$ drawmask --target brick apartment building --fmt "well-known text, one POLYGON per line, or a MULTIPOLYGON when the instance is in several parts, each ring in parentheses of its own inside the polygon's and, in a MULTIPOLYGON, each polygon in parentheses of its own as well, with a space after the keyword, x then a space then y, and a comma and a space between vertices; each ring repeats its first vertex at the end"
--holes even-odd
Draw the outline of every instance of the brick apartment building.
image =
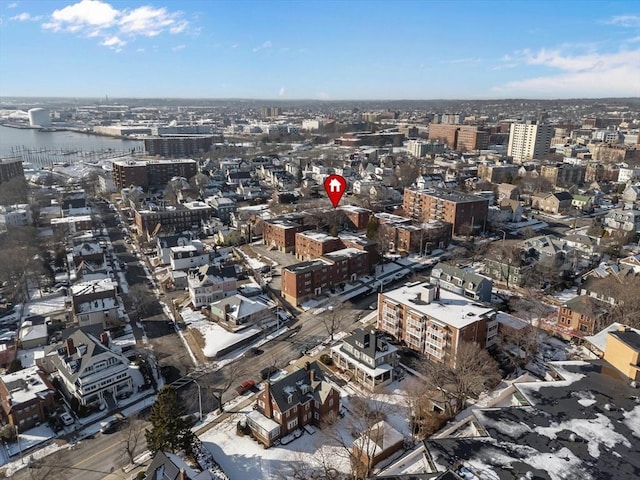
POLYGON ((567 187, 575 185, 582 185, 585 180, 586 167, 581 165, 563 164, 551 165, 542 165, 540 168, 540 175, 551 183, 552 187, 567 187))
POLYGON ((487 149, 489 142, 489 132, 482 130, 476 126, 453 125, 441 124, 429 124, 429 140, 437 140, 447 144, 451 149, 463 152, 487 149))
POLYGON ((406 286, 380 294, 378 298, 378 310, 377 329, 390 335, 435 362, 454 364, 460 344, 467 341, 477 342, 483 348, 493 345, 497 339, 498 322, 494 319, 496 313, 493 308, 479 304, 475 300, 444 290, 426 282, 411 286, 406 286))
POLYGON ((7 158, 9 159, 0 159, 0 184, 8 181, 15 177, 24 177, 23 163, 21 159, 7 158))
POLYGON ((327 253, 343 248, 338 237, 331 236, 325 233, 313 230, 302 232, 298 232, 295 236, 295 254, 297 259, 303 261, 314 259, 319 257, 327 253))
POLYGON ((153 232, 160 224, 159 231, 167 233, 172 232, 179 232, 200 227, 202 221, 208 221, 212 217, 213 209, 210 205, 200 202, 194 201, 163 209, 153 210, 148 210, 140 208, 134 210, 134 218, 138 233, 153 232))
POLYGON ((449 245, 452 235, 452 223, 436 220, 427 222, 417 225, 412 224, 411 220, 403 217, 381 213, 375 215, 379 218, 378 239, 381 244, 381 249, 388 249, 411 253, 417 253, 430 251, 436 248, 445 248, 449 245))
POLYGON ((126 188, 132 185, 142 187, 146 189, 150 187, 161 187, 165 185, 174 177, 183 177, 188 179, 195 175, 198 171, 196 161, 191 159, 177 160, 172 159, 162 160, 118 160, 113 162, 113 178, 115 186, 119 190, 126 188))
POLYGON ((339 206, 339 210, 343 212, 348 219, 354 229, 359 231, 367 228, 369 220, 373 212, 368 209, 351 205, 339 206))
POLYGON ((296 241, 296 234, 303 231, 304 227, 297 223, 284 219, 263 220, 263 241, 266 246, 271 246, 276 247, 280 252, 290 253, 295 251, 296 241))
POLYGON ((500 183, 511 183, 518 175, 519 166, 515 165, 507 165, 509 164, 499 165, 483 163, 478 165, 478 178, 486 182, 495 184, 500 183))
POLYGON ((158 156, 178 158, 183 157, 190 157, 205 152, 209 152, 214 142, 224 142, 223 136, 201 135, 168 135, 148 138, 144 138, 144 148, 146 153, 151 156, 158 156))
POLYGON ((406 215, 418 222, 425 222, 437 220, 448 222, 453 224, 453 234, 469 234, 476 230, 484 230, 488 214, 489 199, 460 192, 450 192, 432 189, 422 190, 406 188, 404 192, 403 208, 406 215))
POLYGON ((354 281, 358 276, 369 274, 373 267, 372 256, 369 252, 352 248, 347 248, 328 253, 318 258, 286 267, 281 269, 282 279, 281 277, 282 295, 287 301, 296 306, 308 298, 320 295, 329 289, 349 281, 354 281))

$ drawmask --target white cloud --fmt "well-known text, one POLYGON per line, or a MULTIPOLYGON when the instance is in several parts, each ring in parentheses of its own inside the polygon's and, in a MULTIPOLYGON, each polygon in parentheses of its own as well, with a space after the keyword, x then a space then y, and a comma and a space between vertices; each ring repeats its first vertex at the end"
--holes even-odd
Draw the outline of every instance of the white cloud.
POLYGON ((83 0, 78 3, 56 10, 52 13, 50 21, 44 24, 43 27, 54 31, 63 31, 76 32, 91 27, 105 28, 113 25, 120 13, 120 12, 107 3, 102 2, 98 0, 83 0))
POLYGON ((182 50, 186 48, 186 45, 184 44, 180 44, 182 45, 178 45, 172 48, 172 51, 175 52, 182 50))
POLYGON ((273 46, 271 41, 264 41, 260 46, 253 48, 253 52, 257 52, 263 49, 267 49, 272 47, 273 46))
POLYGON ((101 41, 101 45, 109 47, 116 48, 114 49, 120 48, 126 45, 126 41, 124 41, 117 36, 113 36, 106 38, 102 43, 101 41))
POLYGON ((144 6, 128 11, 121 11, 122 15, 118 22, 119 28, 121 32, 129 35, 156 36, 167 30, 171 33, 179 33, 185 30, 189 22, 179 19, 181 14, 177 12, 171 13, 164 8, 156 8, 148 6, 144 6))
POLYGON ((7 6, 8 9, 12 9, 17 7, 18 5, 18 3, 16 2, 12 2, 14 3, 9 3, 7 6))
POLYGON ((279 96, 282 97, 286 94, 286 91, 284 87, 281 87, 279 91, 279 96))
POLYGON ((101 45, 113 48, 109 43, 116 37, 123 45, 128 42, 121 38, 154 37, 164 33, 175 34, 185 33, 189 27, 189 23, 180 11, 171 11, 163 7, 158 8, 148 5, 132 9, 118 9, 108 3, 98 0, 83 0, 79 2, 54 11, 48 20, 42 25, 44 29, 56 32, 68 32, 91 38, 102 38, 101 45))
POLYGON ((330 98, 329 94, 326 92, 318 92, 317 94, 317 98, 321 100, 329 100, 330 98))
POLYGON ((26 12, 24 12, 9 18, 9 20, 16 21, 24 22, 29 21, 38 21, 42 19, 42 16, 33 16, 26 12))
POLYGON ((615 25, 625 27, 640 27, 640 15, 621 15, 612 17, 604 23, 606 23, 611 25, 615 25))
POLYGON ((523 50, 508 58, 512 60, 522 59, 518 66, 524 65, 544 67, 557 71, 546 75, 538 75, 534 77, 510 82, 493 89, 493 91, 509 95, 531 95, 549 98, 593 96, 640 96, 640 50, 628 50, 615 53, 602 53, 592 52, 580 55, 569 55, 556 50, 543 50, 536 52, 523 50))

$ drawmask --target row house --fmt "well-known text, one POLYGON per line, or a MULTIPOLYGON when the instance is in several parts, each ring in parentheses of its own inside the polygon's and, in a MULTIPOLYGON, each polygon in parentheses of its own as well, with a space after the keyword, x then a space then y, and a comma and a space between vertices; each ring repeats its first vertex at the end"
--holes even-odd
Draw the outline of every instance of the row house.
POLYGON ((62 392, 68 399, 75 398, 81 406, 98 406, 102 404, 115 406, 117 399, 132 393, 134 386, 129 367, 129 361, 126 357, 112 349, 109 335, 105 332, 100 335, 100 341, 92 335, 78 329, 73 332, 65 339, 64 343, 51 346, 45 349, 45 356, 38 361, 40 365, 45 371, 59 380, 62 392))
POLYGON ((276 440, 308 425, 313 425, 320 427, 332 422, 338 417, 340 409, 339 392, 325 380, 321 368, 315 361, 275 382, 267 381, 264 388, 258 395, 255 409, 246 416, 247 423, 255 438, 267 447, 273 445, 276 440))
POLYGON ((429 359, 435 362, 455 365, 459 347, 464 342, 477 342, 483 349, 496 343, 497 339, 498 323, 496 319, 496 311, 490 307, 478 304, 475 300, 461 296, 425 282, 409 286, 405 286, 380 294, 378 298, 378 308, 377 329, 404 343, 407 347, 424 355, 429 359))

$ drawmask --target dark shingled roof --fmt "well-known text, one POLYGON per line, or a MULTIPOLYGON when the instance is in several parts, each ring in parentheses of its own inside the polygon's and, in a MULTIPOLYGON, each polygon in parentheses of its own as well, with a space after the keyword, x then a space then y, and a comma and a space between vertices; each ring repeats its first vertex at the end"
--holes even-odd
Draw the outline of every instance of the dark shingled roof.
POLYGON ((558 381, 514 384, 532 406, 480 409, 474 410, 477 428, 486 436, 470 437, 454 437, 426 440, 425 445, 437 465, 458 471, 460 461, 467 468, 485 474, 487 478, 499 478, 503 480, 518 480, 530 471, 537 480, 551 480, 556 478, 579 479, 640 479, 640 430, 637 425, 640 420, 640 391, 631 387, 626 378, 607 362, 599 360, 591 362, 557 362, 551 363, 562 379, 558 381))
POLYGON ((623 342, 637 351, 640 351, 640 335, 633 331, 614 331, 609 333, 616 337, 623 342))

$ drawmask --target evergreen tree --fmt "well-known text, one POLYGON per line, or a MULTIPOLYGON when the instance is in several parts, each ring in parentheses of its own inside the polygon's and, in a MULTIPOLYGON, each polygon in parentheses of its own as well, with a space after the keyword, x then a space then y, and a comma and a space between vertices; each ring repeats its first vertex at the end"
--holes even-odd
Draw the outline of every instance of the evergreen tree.
POLYGON ((194 434, 190 429, 190 422, 186 417, 187 411, 175 388, 169 385, 162 388, 159 393, 156 401, 151 408, 150 419, 153 428, 145 430, 145 435, 149 450, 154 453, 160 450, 174 452, 184 450, 189 456, 192 452, 192 446, 194 438, 194 434))
POLYGON ((379 225, 378 219, 375 215, 371 215, 368 222, 366 235, 368 239, 372 240, 375 239, 376 235, 378 231, 379 225))

